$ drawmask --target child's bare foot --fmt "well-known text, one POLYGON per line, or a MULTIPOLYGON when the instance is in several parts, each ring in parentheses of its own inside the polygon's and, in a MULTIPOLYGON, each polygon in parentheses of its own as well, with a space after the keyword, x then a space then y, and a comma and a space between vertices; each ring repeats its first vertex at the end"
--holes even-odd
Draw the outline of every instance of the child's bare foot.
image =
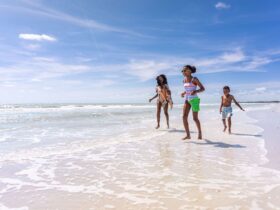
POLYGON ((184 140, 191 139, 191 137, 189 136, 187 136, 181 139, 184 140))
POLYGON ((202 140, 202 135, 203 134, 199 133, 198 138, 200 140, 202 140))
POLYGON ((154 128, 157 129, 161 126, 159 125, 158 125, 154 128))
POLYGON ((223 132, 225 132, 227 128, 227 126, 225 126, 223 132))

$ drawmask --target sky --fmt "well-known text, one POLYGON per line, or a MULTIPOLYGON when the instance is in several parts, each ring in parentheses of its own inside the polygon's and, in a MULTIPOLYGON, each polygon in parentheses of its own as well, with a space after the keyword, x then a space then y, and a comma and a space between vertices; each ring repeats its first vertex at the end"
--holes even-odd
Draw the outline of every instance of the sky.
POLYGON ((200 94, 203 103, 219 102, 224 84, 230 86, 232 94, 240 101, 269 100, 280 100, 280 0, 230 0, 226 1, 204 0, 96 0, 12 0, 0 0, 0 104, 15 103, 146 103, 155 93, 155 76, 166 73, 175 103, 182 103, 180 96, 183 89, 181 70, 183 66, 188 64, 197 66, 196 77, 204 84, 206 91, 200 94))

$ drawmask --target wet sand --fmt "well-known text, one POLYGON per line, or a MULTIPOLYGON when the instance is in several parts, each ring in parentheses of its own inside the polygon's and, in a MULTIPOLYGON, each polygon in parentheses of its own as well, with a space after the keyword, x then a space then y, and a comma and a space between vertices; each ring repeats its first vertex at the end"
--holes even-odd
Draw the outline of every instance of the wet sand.
POLYGON ((253 111, 252 113, 248 114, 253 117, 258 121, 257 124, 261 127, 263 128, 263 132, 261 134, 265 140, 265 147, 267 151, 267 157, 269 160, 267 164, 264 166, 269 167, 275 169, 280 170, 280 105, 278 104, 277 104, 271 107, 273 108, 263 111, 253 111))
POLYGON ((181 123, 181 118, 176 119, 175 128, 169 130, 161 129, 155 132, 160 135, 150 139, 140 137, 136 140, 130 141, 120 141, 116 143, 95 146, 93 142, 89 141, 81 145, 77 142, 55 148, 36 149, 22 153, 16 153, 1 157, 0 188, 0 209, 19 209, 24 210, 61 209, 65 210, 90 209, 129 209, 134 210, 141 209, 176 209, 181 210, 190 209, 280 209, 280 171, 275 168, 265 166, 268 162, 263 131, 256 120, 248 116, 243 112, 235 112, 233 119, 232 136, 222 132, 222 125, 219 117, 213 112, 201 114, 202 124, 205 140, 197 140, 195 125, 191 121, 192 140, 182 141, 184 133, 181 123))

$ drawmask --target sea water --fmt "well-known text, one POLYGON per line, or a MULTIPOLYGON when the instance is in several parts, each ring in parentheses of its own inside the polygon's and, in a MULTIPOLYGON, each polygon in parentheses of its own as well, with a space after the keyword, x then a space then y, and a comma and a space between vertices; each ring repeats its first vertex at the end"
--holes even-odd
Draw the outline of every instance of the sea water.
MULTIPOLYGON (((156 131, 156 104, 26 104, 24 105, 1 105, 0 113, 0 209, 144 209, 186 209, 224 206, 229 209, 238 209, 238 205, 244 206, 248 209, 269 204, 274 210, 277 203, 276 193, 271 190, 278 192, 277 184, 280 180, 280 173, 258 166, 266 161, 264 140, 257 135, 262 129, 252 125, 254 120, 240 114, 235 106, 233 119, 235 136, 231 137, 222 133, 221 117, 219 113, 219 104, 202 104, 200 115, 205 140, 200 142, 194 141, 182 143, 181 138, 185 135, 182 123, 182 104, 175 105, 173 110, 169 110, 170 118, 170 129, 166 129, 165 115, 161 112, 161 128, 156 131), (236 206, 230 203, 237 203, 241 198, 242 202, 236 206), (272 201, 263 197, 270 196, 272 201), (223 195, 224 199, 218 200, 223 195)), ((246 111, 268 109, 271 105, 244 104, 246 111)), ((196 137, 196 128, 190 113, 189 119, 192 137, 196 137)))

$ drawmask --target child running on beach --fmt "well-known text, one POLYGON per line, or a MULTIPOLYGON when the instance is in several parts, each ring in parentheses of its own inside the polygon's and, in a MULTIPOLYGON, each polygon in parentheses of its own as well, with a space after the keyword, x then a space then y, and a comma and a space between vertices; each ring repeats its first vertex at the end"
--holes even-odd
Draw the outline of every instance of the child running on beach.
POLYGON ((161 109, 163 106, 165 117, 166 117, 167 127, 168 129, 169 127, 169 123, 168 104, 172 109, 173 105, 173 104, 171 96, 171 92, 169 88, 166 76, 162 74, 156 77, 157 83, 156 91, 156 95, 150 99, 149 98, 149 102, 152 102, 153 99, 158 98, 157 103, 157 124, 156 128, 157 130, 160 126, 160 117, 161 109))
POLYGON ((223 91, 224 95, 221 97, 221 101, 220 112, 222 115, 222 119, 224 127, 224 129, 223 131, 225 132, 227 128, 226 121, 227 118, 228 120, 228 131, 230 135, 231 133, 231 127, 232 121, 231 123, 231 118, 233 114, 232 113, 232 109, 231 105, 232 101, 243 111, 245 111, 236 100, 233 95, 230 94, 230 88, 229 86, 225 86, 223 89, 223 91))
POLYGON ((197 77, 193 77, 192 74, 196 73, 196 67, 188 65, 185 65, 182 71, 184 78, 183 82, 185 90, 181 95, 181 96, 185 98, 185 100, 183 110, 183 122, 185 129, 186 133, 186 137, 183 138, 183 140, 189 139, 191 138, 190 133, 188 121, 188 116, 191 109, 192 109, 193 116, 193 120, 195 121, 198 131, 198 139, 202 139, 202 134, 200 122, 198 117, 198 113, 200 110, 200 99, 197 94, 198 93, 202 92, 206 89, 204 87, 197 77), (199 87, 199 89, 196 88, 199 87))

